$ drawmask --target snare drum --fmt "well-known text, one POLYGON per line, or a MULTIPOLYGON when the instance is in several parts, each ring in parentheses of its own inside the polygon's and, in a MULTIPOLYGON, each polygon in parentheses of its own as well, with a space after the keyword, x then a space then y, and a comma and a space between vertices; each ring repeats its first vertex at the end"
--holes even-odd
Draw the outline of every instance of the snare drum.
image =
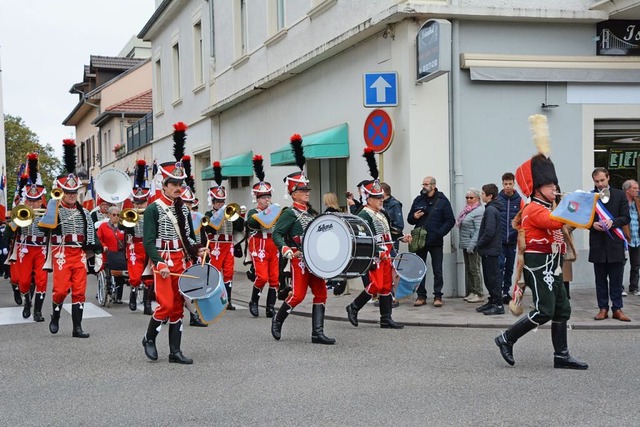
POLYGON ((397 274, 400 278, 396 288, 396 298, 400 299, 412 294, 421 282, 426 273, 427 268, 425 262, 418 255, 411 253, 401 253, 396 256, 393 261, 393 266, 397 274))
POLYGON ((225 312, 228 303, 226 291, 221 274, 216 268, 209 264, 195 264, 185 270, 183 274, 193 276, 197 276, 198 278, 180 276, 178 284, 179 292, 185 297, 194 301, 194 305, 202 321, 207 324, 216 320, 225 312))
POLYGON ((367 223, 362 219, 354 215, 337 213, 327 213, 317 217, 309 224, 304 235, 302 244, 305 265, 313 274, 323 279, 342 278, 353 278, 366 274, 370 267, 376 251, 375 239, 367 223))

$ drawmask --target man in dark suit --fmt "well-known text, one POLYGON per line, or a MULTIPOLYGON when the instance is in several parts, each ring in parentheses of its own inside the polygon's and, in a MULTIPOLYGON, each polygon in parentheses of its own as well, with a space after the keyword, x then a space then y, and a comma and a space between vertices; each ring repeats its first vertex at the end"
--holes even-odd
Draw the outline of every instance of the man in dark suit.
POLYGON ((625 258, 625 241, 615 233, 614 229, 622 227, 630 222, 629 206, 625 194, 622 190, 611 188, 609 184, 609 174, 606 168, 598 167, 592 173, 592 178, 597 192, 604 192, 609 191, 609 199, 603 198, 602 202, 612 218, 604 218, 597 214, 589 233, 589 262, 594 264, 596 292, 599 311, 594 320, 605 320, 608 316, 609 304, 611 300, 612 317, 618 320, 627 322, 632 320, 622 312, 623 304, 622 296, 623 286, 623 277, 625 258))

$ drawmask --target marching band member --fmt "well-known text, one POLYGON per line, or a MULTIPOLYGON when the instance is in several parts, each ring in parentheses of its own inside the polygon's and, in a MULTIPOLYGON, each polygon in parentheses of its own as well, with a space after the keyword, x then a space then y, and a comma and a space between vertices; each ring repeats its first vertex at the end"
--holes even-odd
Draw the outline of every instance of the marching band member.
POLYGON ((82 185, 79 179, 73 173, 76 161, 75 144, 74 139, 64 139, 63 143, 64 153, 64 162, 68 175, 58 176, 53 185, 62 190, 63 194, 60 201, 50 200, 45 213, 38 225, 43 229, 49 230, 52 248, 50 255, 53 261, 53 312, 49 326, 50 333, 55 334, 59 331, 59 321, 64 301, 68 293, 71 293, 72 307, 73 337, 82 338, 88 338, 89 334, 83 331, 81 325, 86 296, 87 274, 87 256, 84 250, 89 250, 95 252, 95 268, 98 272, 102 265, 102 246, 97 238, 94 223, 89 212, 77 201, 78 191, 82 185))
MULTIPOLYGON (((24 304, 22 315, 25 319, 31 317, 31 306, 32 306, 30 289, 33 280, 35 283, 35 291, 33 305, 33 320, 37 322, 43 322, 42 309, 47 287, 48 277, 48 272, 43 269, 47 254, 47 237, 43 231, 38 228, 37 223, 42 214, 36 214, 28 225, 20 226, 14 219, 8 228, 14 233, 14 248, 16 255, 14 271, 17 277, 17 282, 24 304)), ((28 160, 29 182, 24 192, 24 204, 29 209, 34 210, 43 208, 42 201, 46 191, 44 186, 39 183, 38 169, 38 158, 37 153, 28 153, 28 160)))
POLYGON ((271 204, 272 190, 271 183, 264 181, 263 156, 256 155, 253 159, 254 170, 259 182, 253 185, 252 193, 257 205, 247 213, 247 225, 250 233, 249 242, 249 249, 255 271, 255 279, 249 309, 250 313, 255 317, 259 317, 258 303, 261 293, 267 283, 269 284, 266 306, 266 316, 272 318, 275 313, 276 294, 279 286, 279 254, 272 238, 273 227, 281 212, 280 206, 271 204))
MULTIPOLYGON (((363 181, 360 188, 365 200, 365 205, 357 215, 366 221, 374 234, 377 245, 377 258, 374 265, 368 272, 368 282, 365 288, 346 309, 349 321, 354 326, 358 326, 357 312, 373 297, 377 295, 379 300, 380 328, 402 329, 403 325, 398 324, 391 318, 392 308, 393 266, 390 258, 393 246, 388 218, 383 212, 383 206, 384 192, 378 180, 379 175, 375 158, 375 154, 371 148, 365 148, 363 156, 367 161, 373 180, 363 181)), ((411 240, 411 235, 404 235, 402 239, 405 243, 411 240)))
POLYGON ((136 167, 134 177, 134 187, 132 193, 132 202, 133 208, 138 215, 138 219, 134 226, 125 228, 127 250, 127 267, 131 289, 129 301, 129 309, 134 312, 137 308, 137 288, 144 283, 143 306, 143 314, 148 315, 153 314, 151 303, 151 287, 153 280, 151 276, 142 276, 148 261, 148 258, 143 245, 143 232, 144 218, 143 213, 147 206, 150 189, 145 186, 145 181, 146 163, 144 159, 139 159, 136 163, 136 167))
MULTIPOLYGON (((147 330, 142 342, 146 356, 153 361, 159 359, 155 341, 163 321, 169 320, 169 363, 192 364, 193 360, 183 355, 181 348, 181 341, 183 326, 184 299, 178 288, 179 276, 199 257, 205 256, 207 250, 196 243, 190 213, 180 198, 183 180, 186 178, 181 160, 184 149, 184 138, 176 139, 174 134, 174 152, 177 162, 167 162, 158 166, 163 178, 161 195, 146 208, 143 235, 144 247, 153 267, 156 297, 158 304, 149 322, 147 330)), ((186 131, 186 125, 180 122, 174 125, 175 129, 182 132, 186 131)))
POLYGON ((312 323, 312 343, 327 344, 335 344, 335 340, 324 335, 324 319, 327 291, 325 281, 308 271, 302 258, 301 245, 303 236, 307 227, 317 214, 310 212, 308 201, 310 189, 309 182, 305 176, 303 170, 305 159, 300 135, 294 134, 291 138, 291 143, 297 165, 301 171, 289 174, 284 180, 289 194, 293 200, 292 206, 282 212, 273 231, 273 240, 283 256, 291 261, 291 278, 293 288, 272 320, 271 333, 276 340, 280 340, 282 326, 289 314, 306 296, 307 288, 310 288, 313 294, 312 323))
POLYGON ((110 203, 98 196, 97 201, 97 206, 90 212, 92 220, 93 220, 94 224, 98 224, 103 222, 108 221, 109 217, 108 210, 111 206, 114 206, 114 204, 110 203))
MULTIPOLYGON (((15 263, 10 261, 11 255, 14 251, 15 247, 15 238, 16 224, 10 221, 5 230, 3 238, 8 249, 8 255, 9 259, 6 266, 9 273, 9 280, 13 291, 15 304, 22 306, 23 302, 22 295, 18 286, 19 274, 18 267, 15 263)), ((21 171, 17 181, 17 186, 13 202, 13 207, 19 205, 21 200, 24 187, 27 185, 29 179, 24 162, 20 167, 21 171)))
POLYGON ((231 293, 233 284, 234 262, 234 251, 233 236, 234 224, 225 218, 226 198, 226 191, 225 187, 221 185, 223 179, 222 175, 220 162, 213 162, 214 180, 217 185, 210 188, 208 193, 209 199, 209 204, 213 209, 204 214, 209 218, 209 224, 205 228, 210 254, 210 264, 212 265, 222 273, 225 287, 227 292, 228 299, 227 310, 236 310, 231 301, 231 293))

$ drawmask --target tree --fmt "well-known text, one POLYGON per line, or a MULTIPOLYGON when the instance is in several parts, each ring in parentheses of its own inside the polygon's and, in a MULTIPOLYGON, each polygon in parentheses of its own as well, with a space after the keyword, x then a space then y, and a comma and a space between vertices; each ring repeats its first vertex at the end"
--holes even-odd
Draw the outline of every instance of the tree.
POLYGON ((44 145, 40 143, 37 135, 27 127, 22 118, 9 115, 4 115, 5 139, 6 150, 7 180, 7 204, 10 209, 16 186, 17 176, 17 172, 21 164, 26 162, 26 157, 29 152, 38 152, 38 168, 42 178, 43 184, 48 191, 52 188, 53 181, 61 169, 61 163, 60 159, 56 158, 53 148, 49 145, 44 145))

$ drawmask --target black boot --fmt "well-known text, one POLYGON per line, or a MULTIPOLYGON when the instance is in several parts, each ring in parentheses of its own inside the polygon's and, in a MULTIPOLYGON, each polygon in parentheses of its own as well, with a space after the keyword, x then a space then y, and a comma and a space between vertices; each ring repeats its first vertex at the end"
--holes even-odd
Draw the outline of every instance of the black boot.
POLYGON ((46 319, 42 316, 42 308, 45 296, 45 293, 36 293, 34 301, 34 305, 33 320, 36 322, 42 322, 46 319))
POLYGON ((72 336, 78 338, 89 338, 90 335, 82 330, 81 324, 83 316, 83 308, 82 304, 77 303, 72 305, 72 315, 73 329, 72 336))
POLYGON ((122 283, 117 283, 116 281, 116 293, 114 303, 117 304, 122 304, 123 288, 124 287, 122 283))
POLYGON ((254 285, 252 292, 251 301, 250 299, 249 306, 249 310, 251 315, 255 317, 259 317, 259 315, 258 302, 261 294, 261 290, 255 286, 254 285))
POLYGON ((182 319, 176 323, 170 323, 169 328, 169 344, 170 350, 169 359, 169 363, 188 364, 192 364, 193 360, 183 355, 180 348, 181 344, 182 328, 182 319))
POLYGON ((509 365, 513 366, 515 363, 513 356, 513 346, 519 338, 537 327, 537 324, 531 321, 527 315, 521 318, 502 334, 495 338, 495 343, 500 349, 501 354, 504 359, 509 365))
POLYGON ((312 313, 312 343, 315 343, 331 345, 335 344, 336 340, 332 338, 326 337, 323 330, 324 324, 325 304, 313 304, 312 313))
POLYGON ((12 283, 11 285, 13 290, 14 300, 17 305, 22 305, 23 301, 22 300, 22 294, 21 294, 17 285, 12 283))
POLYGON ((281 306, 278 312, 272 319, 271 331, 272 335, 276 340, 280 340, 281 336, 281 329, 284 322, 288 316, 292 308, 285 302, 281 306))
POLYGON ((49 329, 52 334, 56 334, 58 332, 59 328, 59 321, 63 304, 62 303, 58 304, 57 305, 54 301, 52 304, 53 309, 49 326, 49 329))
POLYGON ((235 306, 232 305, 231 300, 232 282, 225 282, 224 284, 226 289, 227 295, 228 304, 227 305, 227 310, 232 310, 230 311, 236 310, 235 306))
POLYGON ((152 316, 149 322, 147 331, 144 337, 143 336, 142 344, 144 348, 145 354, 149 359, 154 361, 158 359, 158 355, 156 346, 155 342, 162 325, 161 321, 157 320, 152 316))
POLYGON ((152 294, 151 290, 147 287, 144 288, 143 301, 143 305, 144 309, 143 313, 146 315, 152 315, 153 313, 151 302, 151 294, 152 294))
POLYGON ((28 293, 22 295, 24 303, 22 314, 22 316, 25 320, 31 316, 31 296, 29 292, 26 292, 28 293))
POLYGON ((275 288, 269 287, 267 296, 266 309, 266 317, 271 318, 275 315, 275 304, 277 295, 277 291, 275 288))
POLYGON ((379 298, 380 320, 380 328, 398 329, 402 329, 404 326, 397 323, 393 320, 391 316, 392 310, 392 297, 389 293, 389 295, 380 295, 379 298))
POLYGON ((190 312, 190 326, 199 327, 206 327, 209 325, 202 321, 197 313, 198 312, 190 312))
POLYGON ((349 304, 346 308, 348 319, 353 326, 357 327, 358 325, 357 312, 373 297, 365 291, 362 291, 354 300, 351 304, 349 304))
POLYGON ((29 293, 32 300, 33 298, 33 297, 35 293, 35 288, 36 288, 34 276, 35 274, 34 272, 32 275, 32 282, 30 286, 29 293))
POLYGON ((579 361, 575 359, 569 354, 567 346, 567 321, 562 322, 552 322, 551 329, 552 337, 552 341, 554 348, 554 368, 584 370, 588 369, 588 364, 579 361))
POLYGON ((137 291, 135 287, 131 287, 130 297, 129 302, 129 307, 131 311, 136 311, 137 307, 137 291))

